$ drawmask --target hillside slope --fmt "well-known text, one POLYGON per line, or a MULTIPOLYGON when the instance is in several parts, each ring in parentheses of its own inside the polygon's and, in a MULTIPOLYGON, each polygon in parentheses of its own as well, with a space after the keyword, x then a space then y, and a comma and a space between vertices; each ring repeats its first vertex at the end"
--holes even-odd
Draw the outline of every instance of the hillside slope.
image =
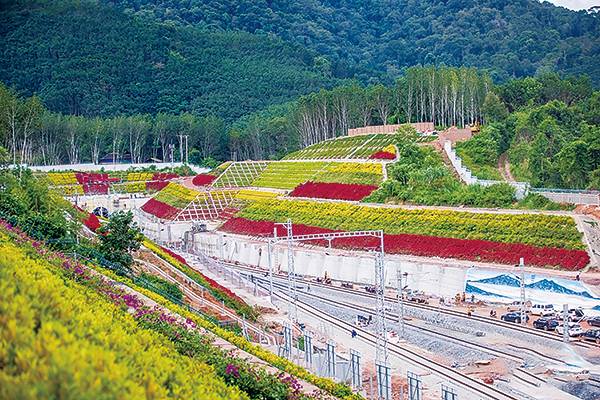
POLYGON ((600 19, 596 16, 572 11, 535 0, 494 0, 474 1, 394 0, 388 1, 366 0, 305 0, 294 2, 221 0, 206 2, 191 2, 186 0, 158 1, 104 0, 105 2, 120 5, 129 13, 156 18, 178 24, 203 26, 225 30, 241 30, 249 32, 272 33, 288 41, 300 44, 325 55, 330 62, 332 75, 340 77, 357 76, 366 81, 376 76, 392 78, 403 68, 420 63, 475 66, 490 69, 494 78, 503 80, 515 76, 532 75, 538 71, 551 69, 570 74, 589 73, 596 84, 600 83, 600 19))
POLYGON ((28 95, 38 93, 49 110, 70 114, 99 115, 192 111, 205 115, 215 114, 229 121, 247 113, 280 103, 331 84, 332 80, 317 72, 314 67, 314 54, 300 47, 288 44, 276 38, 240 32, 206 31, 143 21, 125 14, 116 8, 94 2, 65 0, 58 2, 37 1, 4 3, 0 8, 0 80, 28 95))

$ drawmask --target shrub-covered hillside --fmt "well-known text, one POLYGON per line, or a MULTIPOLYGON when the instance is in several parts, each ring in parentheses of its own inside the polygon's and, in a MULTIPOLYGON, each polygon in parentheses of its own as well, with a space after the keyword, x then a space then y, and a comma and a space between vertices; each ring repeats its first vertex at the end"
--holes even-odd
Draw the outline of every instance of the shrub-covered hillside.
POLYGON ((536 77, 513 80, 495 88, 494 92, 487 94, 483 107, 486 124, 480 133, 467 142, 457 145, 458 153, 479 178, 499 179, 499 169, 508 169, 516 180, 529 182, 535 187, 551 187, 581 189, 600 189, 600 92, 594 91, 585 78, 572 78, 561 80, 556 74, 547 74, 536 77))
POLYGON ((297 2, 216 0, 210 2, 105 0, 122 6, 127 12, 141 16, 151 16, 168 22, 229 30, 242 30, 255 33, 271 33, 319 52, 324 56, 320 64, 335 76, 346 77, 358 76, 365 81, 377 76, 394 78, 403 68, 417 64, 437 64, 474 66, 489 69, 494 77, 502 80, 517 76, 532 75, 540 71, 555 70, 570 74, 589 73, 596 83, 600 83, 600 21, 597 16, 556 7, 547 2, 535 0, 494 0, 476 1, 394 0, 390 1, 364 0, 355 1, 305 0, 297 2))
POLYGON ((68 114, 98 115, 137 114, 164 112, 176 114, 186 110, 203 115, 217 115, 229 121, 272 104, 280 103, 330 84, 331 80, 314 69, 314 53, 275 38, 238 31, 201 30, 145 21, 126 15, 118 9, 91 0, 39 1, 2 2, 0 10, 0 80, 27 95, 38 93, 48 109, 68 114))
POLYGON ((49 263, 28 257, 23 251, 7 242, 7 237, 3 232, 0 237, 0 308, 2 317, 0 321, 0 337, 5 344, 0 351, 0 357, 3 367, 0 371, 0 397, 8 399, 63 398, 144 398, 151 399, 184 397, 188 398, 243 399, 248 397, 235 387, 230 387, 205 363, 178 353, 175 346, 160 334, 139 326, 123 308, 125 299, 119 304, 114 304, 88 287, 63 281, 58 268, 49 263))

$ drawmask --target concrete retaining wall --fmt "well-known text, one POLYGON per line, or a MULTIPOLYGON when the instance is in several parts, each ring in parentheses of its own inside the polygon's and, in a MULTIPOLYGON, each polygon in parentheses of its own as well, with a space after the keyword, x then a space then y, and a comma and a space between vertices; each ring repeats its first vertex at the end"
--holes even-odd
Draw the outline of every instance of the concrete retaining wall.
POLYGON ((527 195, 529 188, 529 184, 524 182, 511 182, 487 180, 480 179, 473 175, 471 171, 467 167, 463 165, 461 159, 452 147, 452 141, 445 141, 443 144, 444 150, 457 173, 460 177, 462 181, 468 185, 474 185, 489 186, 501 183, 507 183, 515 188, 515 197, 519 200, 523 198, 527 195))
MULTIPOLYGON (((370 126, 355 128, 348 129, 348 136, 354 136, 372 134, 388 134, 395 133, 401 125, 399 124, 392 124, 388 125, 384 125, 370 126)), ((435 130, 434 124, 431 122, 422 122, 418 123, 410 123, 419 133, 432 132, 435 130)))
POLYGON ((532 189, 531 192, 537 193, 555 202, 560 203, 580 204, 587 205, 600 205, 600 192, 580 192, 574 191, 570 192, 564 191, 554 191, 548 190, 532 189))
MULTIPOLYGON (((293 248, 296 273, 316 277, 322 277, 326 274, 332 279, 366 284, 370 285, 374 284, 375 269, 375 258, 367 253, 342 251, 335 249, 312 248, 308 246, 293 248)), ((397 286, 397 270, 408 273, 407 280, 408 288, 448 297, 464 291, 468 264, 456 264, 432 261, 428 262, 415 261, 398 256, 386 256, 386 285, 393 287, 397 286)), ((267 244, 263 241, 254 240, 243 236, 226 234, 222 236, 216 233, 195 233, 193 245, 195 249, 214 257, 223 257, 229 261, 258 266, 267 269, 268 265, 267 244)), ((287 245, 276 245, 273 252, 273 265, 275 271, 287 271, 287 245)))
POLYGON ((453 148, 451 141, 444 141, 444 150, 450 160, 452 165, 460 177, 462 181, 469 185, 478 184, 484 186, 488 186, 500 183, 507 183, 515 188, 515 195, 517 199, 521 199, 531 192, 539 194, 557 203, 579 204, 588 205, 600 205, 600 192, 596 191, 566 190, 557 190, 534 188, 530 188, 529 183, 523 182, 511 182, 487 180, 480 179, 473 175, 471 171, 462 164, 462 160, 458 156, 453 148))

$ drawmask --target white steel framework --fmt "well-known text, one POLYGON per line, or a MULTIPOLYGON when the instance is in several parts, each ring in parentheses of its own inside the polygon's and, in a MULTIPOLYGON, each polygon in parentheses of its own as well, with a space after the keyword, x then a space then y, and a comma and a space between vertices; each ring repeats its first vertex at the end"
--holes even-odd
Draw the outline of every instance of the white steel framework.
POLYGON ((213 187, 249 187, 254 180, 267 168, 269 162, 259 161, 245 161, 241 162, 232 162, 227 168, 212 184, 213 187))
POLYGON ((269 273, 269 288, 271 300, 273 302, 273 272, 272 257, 271 253, 274 245, 283 241, 287 242, 288 264, 288 286, 287 291, 292 299, 293 305, 289 303, 290 311, 288 315, 291 317, 293 310, 293 320, 297 321, 297 293, 296 276, 294 268, 294 257, 292 249, 293 242, 309 241, 314 240, 328 240, 330 245, 332 240, 342 238, 368 236, 375 237, 380 240, 375 259, 375 286, 377 302, 376 305, 376 327, 377 331, 376 354, 376 361, 382 364, 387 364, 388 358, 385 306, 385 264, 384 235, 383 230, 369 230, 349 232, 341 232, 314 234, 293 235, 292 222, 289 218, 286 223, 278 223, 285 227, 287 235, 279 238, 275 227, 273 238, 269 239, 267 247, 268 251, 269 273))
POLYGON ((207 221, 216 220, 222 217, 223 212, 229 208, 235 203, 237 191, 233 190, 227 190, 209 191, 211 190, 201 193, 173 218, 174 221, 207 221))

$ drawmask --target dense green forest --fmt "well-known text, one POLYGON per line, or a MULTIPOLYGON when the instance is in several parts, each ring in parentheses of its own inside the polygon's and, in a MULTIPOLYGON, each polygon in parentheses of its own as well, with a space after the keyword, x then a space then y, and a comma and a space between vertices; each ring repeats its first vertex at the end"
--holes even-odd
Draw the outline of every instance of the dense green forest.
POLYGON ((209 31, 141 21, 113 7, 86 0, 41 1, 0 1, 0 80, 27 96, 37 94, 49 110, 66 114, 97 116, 191 112, 203 116, 214 115, 231 122, 241 116, 333 84, 334 80, 323 74, 315 61, 316 55, 300 46, 286 43, 277 38, 238 31, 209 31))
POLYGON ((0 144, 7 148, 12 162, 44 164, 96 162, 108 152, 118 159, 128 154, 136 163, 150 158, 169 159, 167 148, 175 144, 175 159, 179 159, 179 135, 190 135, 191 162, 208 164, 227 159, 275 159, 304 146, 346 134, 348 129, 373 124, 431 121, 439 128, 484 123, 482 133, 457 149, 466 162, 483 178, 498 178, 498 159, 506 156, 516 179, 530 181, 534 186, 597 187, 599 154, 597 149, 599 96, 593 89, 600 76, 600 30, 597 16, 573 12, 535 1, 497 2, 461 2, 367 1, 239 2, 143 1, 0 1, 0 80, 7 86, 0 86, 0 144), (443 65, 473 65, 481 67, 452 67, 443 65), (535 77, 511 78, 534 73, 535 77))
POLYGON ((235 30, 264 34, 273 34, 289 42, 297 43, 323 55, 322 63, 333 76, 342 78, 355 77, 366 83, 378 78, 391 83, 404 68, 418 64, 465 65, 488 69, 496 81, 554 70, 568 74, 589 73, 595 83, 600 83, 600 24, 596 15, 572 11, 535 0, 386 0, 303 0, 299 1, 229 0, 198 1, 182 0, 159 1, 155 0, 104 0, 104 2, 118 5, 130 14, 180 25, 189 25, 212 29, 235 30))
POLYGON ((37 94, 50 110, 67 114, 98 116, 191 112, 201 116, 214 115, 229 123, 242 116, 323 88, 333 87, 343 79, 356 79, 362 84, 392 84, 412 65, 435 65, 474 66, 488 71, 494 82, 554 70, 567 75, 588 74, 596 84, 600 83, 600 25, 598 16, 571 11, 534 0, 504 1, 339 1, 304 0, 300 2, 248 1, 217 0, 208 2, 187 1, 5 0, 0 2, 0 80, 27 96, 37 94))
POLYGON ((4 106, 0 114, 0 142, 11 151, 13 162, 41 164, 96 162, 107 153, 113 153, 118 161, 127 152, 134 162, 142 162, 150 158, 168 159, 168 145, 173 144, 179 150, 179 135, 189 135, 189 146, 194 150, 190 161, 198 163, 214 159, 267 159, 278 158, 293 150, 330 138, 346 135, 349 128, 378 124, 429 120, 441 126, 472 124, 482 119, 482 107, 487 93, 493 86, 488 75, 473 68, 455 68, 413 67, 392 86, 375 85, 365 86, 353 82, 327 90, 323 89, 292 101, 244 116, 230 126, 221 118, 214 116, 200 116, 195 113, 167 114, 139 114, 111 117, 88 117, 53 113, 46 109, 38 97, 25 98, 9 88, 0 86, 0 104, 4 106))
POLYGON ((589 81, 585 77, 561 79, 555 74, 547 74, 534 78, 530 77, 510 81, 498 87, 486 97, 483 107, 484 117, 487 123, 480 133, 467 142, 458 145, 458 153, 479 178, 499 179, 498 162, 501 156, 507 158, 514 179, 531 183, 534 187, 553 187, 582 189, 589 188, 600 189, 600 91, 594 91, 589 81))
POLYGON ((142 162, 150 158, 168 159, 168 145, 175 145, 175 160, 179 159, 179 135, 189 135, 190 162, 214 166, 215 160, 236 159, 276 159, 294 150, 323 140, 345 135, 348 129, 372 124, 399 123, 428 120, 442 128, 452 125, 483 123, 482 131, 469 141, 458 145, 458 153, 479 178, 499 179, 498 162, 501 156, 508 158, 514 177, 538 187, 600 188, 600 91, 594 91, 590 79, 584 76, 562 79, 555 73, 511 80, 501 85, 493 85, 488 75, 474 69, 462 68, 413 67, 392 86, 351 83, 303 96, 296 100, 244 116, 230 126, 218 117, 184 113, 176 115, 164 113, 92 118, 54 113, 46 109, 38 97, 24 98, 5 86, 0 86, 0 144, 8 149, 13 162, 43 164, 96 162, 106 153, 114 153, 117 159, 128 153, 134 162, 142 162))

